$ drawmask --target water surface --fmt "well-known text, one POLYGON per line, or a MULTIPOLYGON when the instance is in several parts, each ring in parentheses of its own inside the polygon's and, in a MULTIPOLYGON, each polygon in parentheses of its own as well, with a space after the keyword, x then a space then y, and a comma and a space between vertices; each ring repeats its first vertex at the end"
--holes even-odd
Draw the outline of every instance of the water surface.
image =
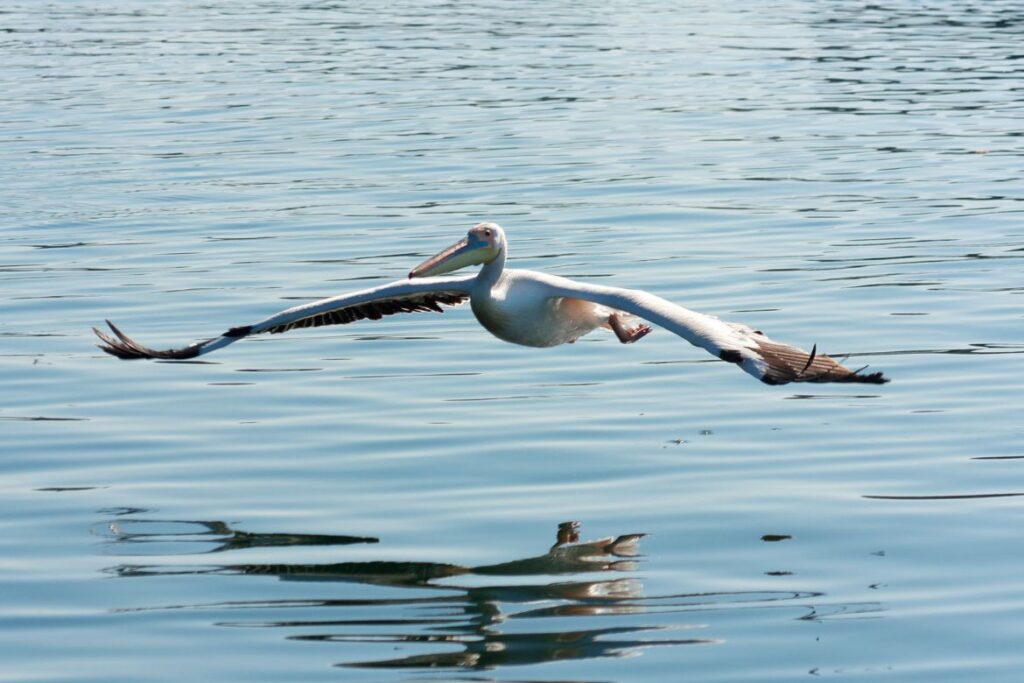
POLYGON ((781 1, 746 9, 699 2, 570 4, 420 3, 362 7, 347 3, 9 3, 3 8, 0 203, 0 445, 0 651, 3 681, 523 680, 536 681, 792 680, 810 675, 898 680, 1016 680, 1022 664, 1024 462, 1021 21, 1020 3, 863 4, 781 1), (505 345, 481 331, 466 308, 244 341, 202 363, 121 363, 95 350, 89 328, 108 317, 152 346, 183 344, 305 300, 390 281, 485 218, 506 226, 514 264, 597 282, 633 286, 890 374, 886 387, 764 386, 663 331, 628 347, 599 332, 573 345, 543 351, 505 345))

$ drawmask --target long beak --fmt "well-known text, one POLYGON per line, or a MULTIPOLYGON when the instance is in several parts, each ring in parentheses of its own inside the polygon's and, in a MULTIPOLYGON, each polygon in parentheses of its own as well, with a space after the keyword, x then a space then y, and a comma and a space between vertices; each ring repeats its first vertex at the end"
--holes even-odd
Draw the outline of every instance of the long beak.
POLYGON ((483 262, 486 257, 486 244, 471 243, 468 238, 464 238, 441 252, 429 258, 411 270, 409 274, 409 278, 441 275, 471 265, 478 265, 483 262))

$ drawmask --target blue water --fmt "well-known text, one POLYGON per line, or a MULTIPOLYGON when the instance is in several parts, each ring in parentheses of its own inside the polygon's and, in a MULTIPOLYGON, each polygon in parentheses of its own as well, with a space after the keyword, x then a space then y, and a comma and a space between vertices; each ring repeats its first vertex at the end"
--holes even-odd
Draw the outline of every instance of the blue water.
POLYGON ((903 681, 1018 681, 1024 661, 1024 446, 1024 166, 1022 74, 1024 7, 1014 2, 864 4, 786 0, 730 10, 712 2, 524 3, 11 2, 0 8, 0 389, 0 681, 765 681, 815 676, 903 681), (97 351, 89 328, 109 318, 153 347, 180 345, 304 301, 392 280, 484 219, 507 228, 513 265, 645 290, 889 374, 889 386, 765 386, 662 330, 629 347, 602 333, 548 351, 515 347, 489 337, 465 308, 247 340, 195 363, 120 362, 97 351))

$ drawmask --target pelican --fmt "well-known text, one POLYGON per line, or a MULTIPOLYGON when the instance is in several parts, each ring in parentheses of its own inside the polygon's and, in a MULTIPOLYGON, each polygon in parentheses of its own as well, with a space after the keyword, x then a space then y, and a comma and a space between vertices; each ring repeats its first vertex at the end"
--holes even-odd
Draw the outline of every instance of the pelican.
POLYGON ((444 312, 443 306, 456 306, 467 301, 480 324, 498 339, 529 347, 550 347, 572 342, 598 328, 610 329, 623 344, 635 343, 651 331, 650 323, 665 329, 772 386, 796 382, 886 383, 888 379, 880 372, 863 373, 864 367, 853 371, 813 347, 810 352, 774 340, 747 325, 725 322, 716 317, 689 310, 642 290, 595 285, 534 271, 506 268, 508 244, 504 230, 494 222, 483 222, 470 229, 466 237, 411 269, 408 279, 292 307, 252 324, 232 327, 220 335, 179 348, 155 350, 139 344, 108 320, 112 336, 93 327, 104 352, 122 359, 189 359, 208 354, 252 335, 281 333, 296 329, 348 323, 367 318, 376 320, 390 314, 424 311, 444 312), (461 277, 444 275, 469 266, 482 266, 475 276, 461 277))

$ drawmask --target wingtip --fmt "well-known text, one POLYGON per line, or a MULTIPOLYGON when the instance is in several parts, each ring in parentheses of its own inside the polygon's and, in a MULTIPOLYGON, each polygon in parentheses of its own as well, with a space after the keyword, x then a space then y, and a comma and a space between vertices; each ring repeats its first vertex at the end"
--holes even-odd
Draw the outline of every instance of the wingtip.
POLYGON ((862 383, 877 384, 879 385, 889 383, 890 379, 883 374, 882 370, 867 374, 860 374, 870 366, 865 365, 853 371, 848 376, 849 381, 862 383))
POLYGON ((783 385, 792 382, 829 383, 860 383, 881 385, 891 381, 881 372, 864 373, 868 365, 853 370, 844 366, 836 359, 818 351, 815 343, 810 353, 789 345, 779 343, 766 339, 758 339, 754 349, 761 358, 765 367, 759 377, 763 383, 771 385, 783 385))
POLYGON ((140 344, 124 333, 114 324, 109 320, 105 320, 114 336, 108 334, 94 327, 93 331, 104 344, 98 347, 105 352, 122 360, 150 359, 169 360, 186 360, 194 358, 202 354, 204 348, 211 340, 197 342, 185 347, 175 349, 155 350, 140 344))
POLYGON ((103 343, 96 347, 106 353, 122 360, 132 360, 150 357, 144 347, 140 347, 108 319, 104 320, 115 336, 113 337, 96 327, 92 327, 93 332, 103 343))

